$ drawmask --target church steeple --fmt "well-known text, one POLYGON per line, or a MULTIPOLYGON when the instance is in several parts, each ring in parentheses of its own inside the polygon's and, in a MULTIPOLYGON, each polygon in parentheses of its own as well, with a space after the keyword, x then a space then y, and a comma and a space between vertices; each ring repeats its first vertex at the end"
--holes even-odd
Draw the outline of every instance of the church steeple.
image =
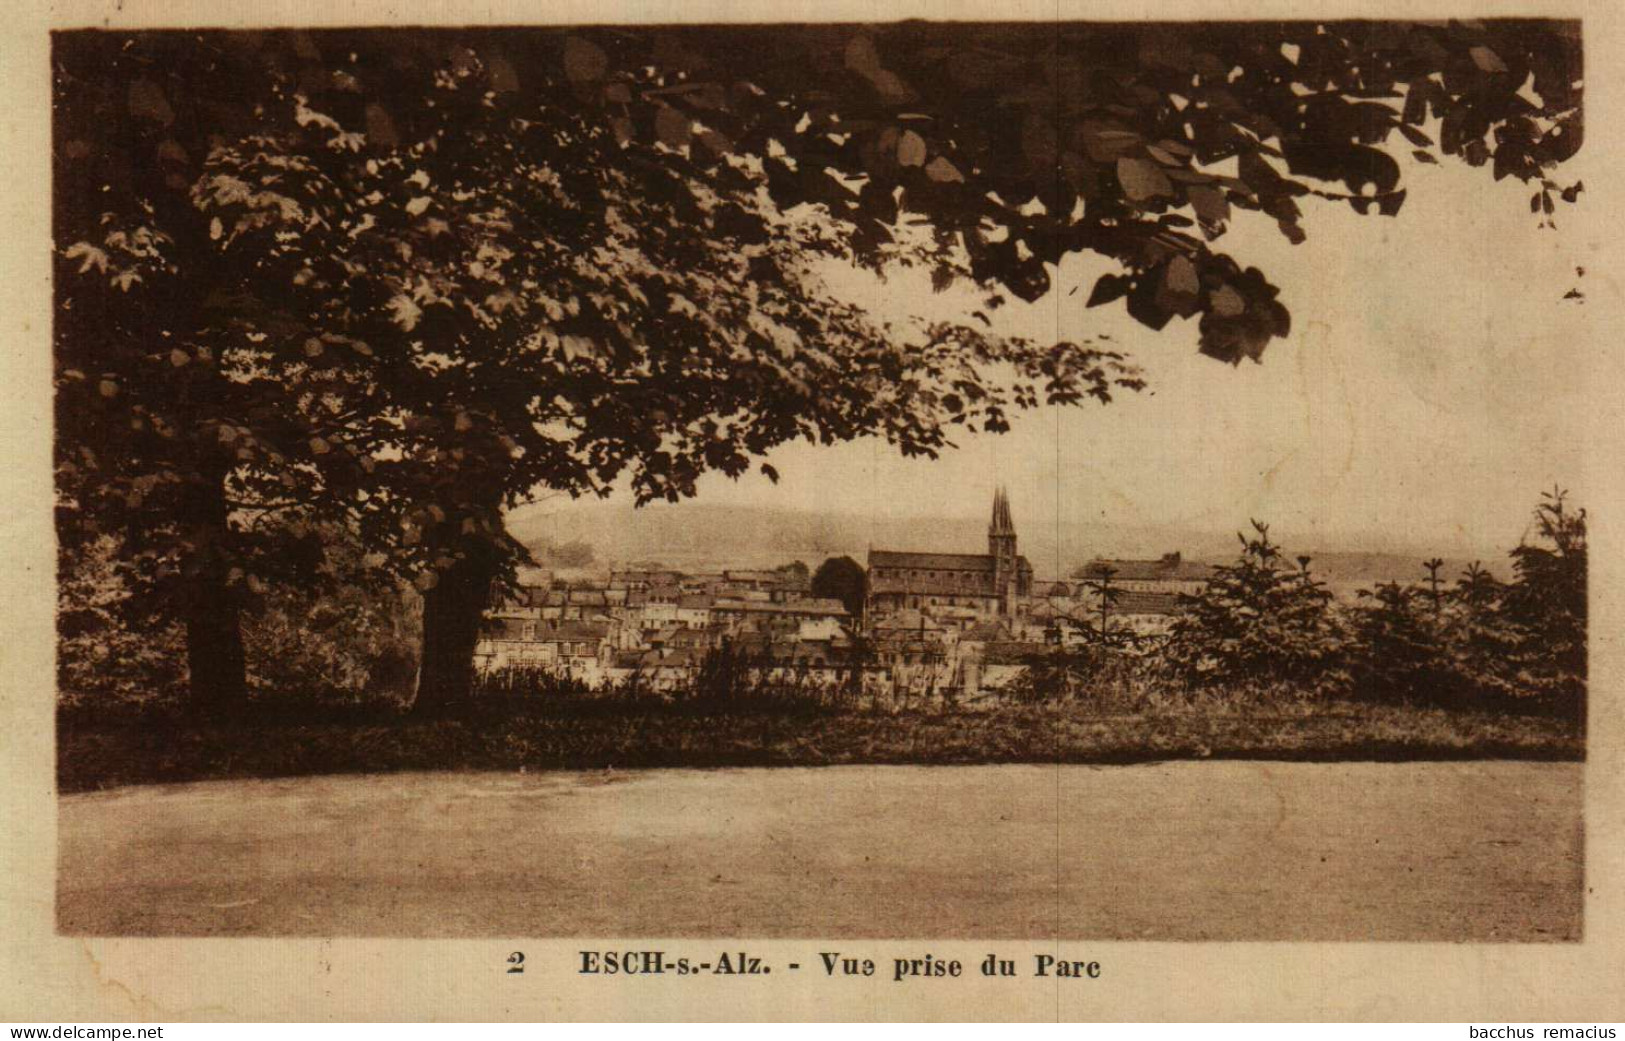
POLYGON ((1014 537, 1015 531, 1010 511, 1007 493, 1001 485, 996 491, 993 504, 992 517, 988 533, 990 538, 997 536, 1009 536, 1014 537))
POLYGON ((994 563, 994 593, 999 599, 999 613, 1006 616, 1011 613, 1011 601, 1018 575, 1017 539, 1006 490, 1001 486, 995 492, 988 536, 988 552, 994 563))

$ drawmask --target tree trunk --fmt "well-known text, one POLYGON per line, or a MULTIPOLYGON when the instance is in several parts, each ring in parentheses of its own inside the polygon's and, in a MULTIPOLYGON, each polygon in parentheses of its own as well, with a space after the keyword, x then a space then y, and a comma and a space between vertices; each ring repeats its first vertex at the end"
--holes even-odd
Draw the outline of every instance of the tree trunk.
POLYGON ((489 599, 491 584, 497 573, 495 555, 489 552, 474 551, 438 577, 438 583, 424 595, 422 653, 417 694, 412 709, 415 714, 431 714, 469 699, 474 676, 473 656, 489 599))
POLYGON ((246 704, 246 678, 245 655, 238 608, 218 571, 213 569, 200 577, 193 589, 193 605, 187 620, 186 631, 189 672, 189 692, 194 708, 203 715, 228 715, 246 704))
POLYGON ((246 704, 246 667, 238 601, 227 583, 229 564, 226 547, 229 531, 223 471, 202 473, 189 491, 185 520, 192 533, 194 559, 188 575, 185 610, 190 699, 194 710, 203 715, 228 715, 246 704))

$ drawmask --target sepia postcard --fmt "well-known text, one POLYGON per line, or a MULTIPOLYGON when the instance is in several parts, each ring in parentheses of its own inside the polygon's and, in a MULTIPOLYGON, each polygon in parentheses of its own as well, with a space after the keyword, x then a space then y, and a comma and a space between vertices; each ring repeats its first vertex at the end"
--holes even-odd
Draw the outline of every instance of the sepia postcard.
POLYGON ((25 1021, 763 1019, 1614 1021, 1625 1017, 1625 781, 1620 706, 1622 390, 1618 242, 1619 15, 1603 5, 1070 4, 74 4, 35 9, 2 30, 6 100, 5 609, 0 1014, 25 1021))

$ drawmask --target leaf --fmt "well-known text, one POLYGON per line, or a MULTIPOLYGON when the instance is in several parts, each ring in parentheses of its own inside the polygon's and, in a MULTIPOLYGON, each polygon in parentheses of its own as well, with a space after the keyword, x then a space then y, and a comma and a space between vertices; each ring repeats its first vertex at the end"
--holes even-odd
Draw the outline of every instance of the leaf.
POLYGON ((927 152, 926 141, 919 134, 912 130, 902 132, 897 147, 897 159, 899 164, 903 166, 923 166, 927 152))
POLYGON ((1149 160, 1133 157, 1122 157, 1117 160, 1116 171, 1126 197, 1133 202, 1143 202, 1154 198, 1171 195, 1172 183, 1163 171, 1154 163, 1149 160))
POLYGON ((1410 143, 1419 148, 1426 148, 1433 144, 1431 137, 1416 127, 1401 123, 1397 126, 1401 133, 1410 143))
POLYGON ((119 392, 119 386, 113 379, 102 379, 98 385, 98 391, 102 397, 110 399, 116 397, 119 392))
POLYGON ((573 362, 584 358, 589 359, 593 358, 597 353, 594 341, 586 337, 573 334, 565 334, 560 341, 562 352, 567 361, 573 362))
POLYGON ((1177 255, 1168 262, 1163 274, 1162 285, 1155 298, 1156 306, 1162 310, 1184 317, 1191 317, 1198 308, 1201 285, 1194 265, 1185 255, 1177 255))
POLYGON ((1245 313, 1247 305, 1245 297, 1227 283, 1211 294, 1210 299, 1211 307, 1214 313, 1224 317, 1235 317, 1245 313))
POLYGON ((438 575, 433 571, 423 571, 418 574, 414 580, 414 585, 421 591, 426 593, 434 588, 438 583, 438 575))
POLYGON ((563 59, 566 75, 572 82, 581 83, 595 82, 602 79, 608 67, 608 58, 598 46, 580 37, 572 36, 565 39, 563 59))
POLYGON ((175 115, 161 87, 146 78, 136 78, 131 81, 128 91, 128 107, 131 114, 136 117, 150 120, 166 126, 174 122, 175 115))
POLYGON ((1230 217, 1230 204, 1222 189, 1207 186, 1191 185, 1185 189, 1187 199, 1201 222, 1206 226, 1218 228, 1226 224, 1230 217))
POLYGON ((1098 163, 1109 163, 1115 161, 1140 143, 1141 139, 1137 133, 1096 121, 1085 121, 1077 132, 1090 159, 1098 163))
POLYGON ((486 61, 491 91, 498 94, 516 92, 520 89, 519 77, 512 63, 502 56, 493 56, 486 61))
POLYGON ((687 115, 671 107, 661 107, 656 111, 655 126, 658 139, 669 147, 676 149, 684 147, 689 143, 692 133, 692 121, 687 115))
POLYGON ((1413 157, 1418 161, 1427 164, 1437 164, 1438 160, 1430 153, 1421 149, 1417 149, 1413 151, 1413 157))
POLYGON ((169 357, 171 365, 177 368, 181 367, 189 363, 191 359, 190 355, 183 349, 178 347, 171 350, 169 357))
POLYGON ((717 131, 708 128, 703 130, 697 135, 698 139, 706 148, 719 157, 724 156, 732 152, 734 148, 733 142, 725 135, 717 131))
POLYGON ((396 148, 399 143, 398 135, 392 118, 386 109, 374 102, 365 106, 364 115, 367 139, 376 147, 387 151, 396 148))
POLYGON ((846 67, 870 78, 881 71, 879 57, 872 38, 866 33, 860 33, 852 38, 845 47, 844 58, 846 67))
POLYGON ((1180 255, 1174 257, 1169 263, 1165 272, 1165 283, 1170 291, 1183 294, 1194 294, 1200 292, 1200 284, 1195 266, 1186 256, 1180 255))
POLYGON ((1042 116, 1033 112, 1024 120, 1021 133, 1022 151, 1034 169, 1042 174, 1053 171, 1059 160, 1060 151, 1058 137, 1054 126, 1042 116))
POLYGON ((323 438, 318 436, 310 439, 309 446, 313 454, 318 455, 324 455, 330 451, 331 445, 323 438))
POLYGON ((1499 55, 1487 46, 1480 45, 1470 48, 1469 54, 1477 67, 1481 70, 1488 73, 1503 73, 1509 70, 1499 55))
POLYGON ((82 257, 83 261, 79 269, 80 274, 86 273, 93 267, 105 274, 108 268, 109 258, 105 251, 87 242, 80 241, 70 246, 64 251, 64 257, 70 260, 82 257))
POLYGON ((1128 293, 1132 287, 1132 281, 1127 275, 1105 274, 1098 279, 1086 303, 1087 308, 1100 306, 1120 298, 1128 293))
POLYGON ((410 331, 415 328, 422 314, 421 308, 409 297, 403 294, 399 294, 390 300, 388 306, 392 313, 392 320, 405 331, 410 331))
POLYGON ((1147 145, 1147 153, 1160 164, 1171 167, 1182 167, 1184 163, 1182 159, 1164 148, 1154 145, 1147 145))
POLYGON ((925 172, 932 181, 943 183, 962 183, 965 179, 963 175, 955 165, 943 156, 938 156, 925 166, 925 172))

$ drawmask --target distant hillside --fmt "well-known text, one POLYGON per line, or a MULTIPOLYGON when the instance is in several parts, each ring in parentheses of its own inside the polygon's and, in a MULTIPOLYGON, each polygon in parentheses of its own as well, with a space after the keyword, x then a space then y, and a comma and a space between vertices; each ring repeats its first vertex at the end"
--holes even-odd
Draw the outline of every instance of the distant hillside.
MULTIPOLYGON (((902 520, 760 507, 724 507, 692 502, 676 504, 655 503, 640 509, 613 502, 580 502, 515 512, 508 520, 513 535, 536 550, 573 543, 591 545, 595 570, 636 562, 655 562, 692 571, 726 567, 770 567, 799 559, 814 567, 828 556, 850 555, 862 563, 869 548, 954 552, 983 552, 986 544, 986 521, 963 519, 902 520)), ((1187 560, 1224 561, 1234 558, 1238 544, 1234 532, 1204 532, 1172 527, 1134 527, 1107 524, 1063 525, 1058 536, 1054 525, 1021 524, 1020 548, 1041 578, 1065 575, 1094 556, 1141 558, 1179 550, 1187 560)), ((1304 546, 1286 531, 1278 534, 1291 554, 1311 554, 1315 572, 1338 584, 1421 578, 1428 551, 1304 546)), ((1442 572, 1453 580, 1468 561, 1450 559, 1442 572)), ((1503 572, 1504 551, 1484 558, 1493 571, 1503 572)))

